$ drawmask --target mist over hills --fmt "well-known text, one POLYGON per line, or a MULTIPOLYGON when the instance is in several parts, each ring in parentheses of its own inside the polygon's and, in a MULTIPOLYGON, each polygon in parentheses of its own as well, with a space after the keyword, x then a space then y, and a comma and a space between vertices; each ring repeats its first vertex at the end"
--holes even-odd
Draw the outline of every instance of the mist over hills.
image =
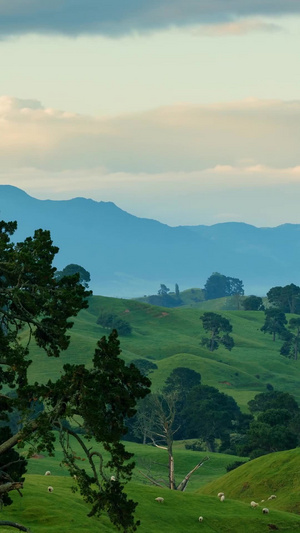
POLYGON ((243 280, 246 294, 264 295, 272 286, 293 283, 300 284, 300 224, 286 224, 273 228, 259 228, 243 223, 221 223, 210 226, 201 225, 171 227, 154 220, 134 216, 124 211, 111 202, 99 202, 84 198, 57 201, 35 199, 16 187, 0 184, 0 219, 18 221, 18 230, 12 240, 19 241, 32 234, 36 228, 50 229, 54 244, 61 248, 54 264, 59 270, 70 263, 78 263, 91 273, 91 287, 95 293, 107 296, 130 297, 156 293, 161 283, 165 283, 172 291, 176 282, 181 290, 192 287, 203 287, 207 278, 215 271, 243 280))

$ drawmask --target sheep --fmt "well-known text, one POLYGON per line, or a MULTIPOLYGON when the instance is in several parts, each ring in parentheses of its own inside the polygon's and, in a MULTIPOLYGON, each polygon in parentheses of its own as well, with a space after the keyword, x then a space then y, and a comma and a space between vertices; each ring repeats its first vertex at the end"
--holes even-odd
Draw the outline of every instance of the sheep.
POLYGON ((203 521, 203 516, 199 516, 199 520, 198 518, 199 522, 201 522, 203 521))
POLYGON ((263 514, 268 514, 269 513, 269 509, 267 508, 263 508, 262 511, 263 514))
POLYGON ((221 496, 224 496, 224 493, 223 492, 219 492, 218 495, 219 499, 221 496))
POLYGON ((251 505, 252 508, 255 508, 259 506, 260 505, 256 502, 255 501, 251 501, 250 505, 251 505))
POLYGON ((47 476, 51 475, 51 472, 49 470, 45 472, 45 476, 47 476))
POLYGON ((164 502, 164 498, 162 497, 158 497, 154 499, 156 500, 154 501, 160 502, 158 503, 163 503, 164 502))
POLYGON ((116 481, 116 480, 115 476, 112 475, 110 479, 112 481, 116 481))
POLYGON ((54 489, 53 488, 52 486, 48 486, 48 489, 47 489, 49 493, 52 493, 54 489))
POLYGON ((277 496, 273 494, 273 496, 272 494, 269 498, 268 496, 268 500, 272 500, 277 498, 277 496))
POLYGON ((222 503, 225 499, 225 495, 224 494, 220 497, 220 500, 222 503))

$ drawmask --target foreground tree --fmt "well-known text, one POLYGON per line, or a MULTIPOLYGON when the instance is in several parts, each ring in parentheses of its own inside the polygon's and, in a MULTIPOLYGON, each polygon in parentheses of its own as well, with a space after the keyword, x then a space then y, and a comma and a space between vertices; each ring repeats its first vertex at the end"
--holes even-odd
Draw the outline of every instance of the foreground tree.
POLYGON ((0 405, 1 409, 0 480, 0 498, 5 506, 10 503, 9 492, 16 489, 21 494, 26 463, 18 453, 18 448, 29 444, 29 453, 45 451, 54 452, 55 435, 59 435, 65 456, 64 461, 72 475, 76 473, 81 494, 91 507, 91 515, 106 511, 112 523, 127 532, 137 530, 133 514, 136 504, 123 493, 124 484, 130 477, 134 463, 127 463, 131 456, 126 452, 120 440, 126 431, 124 418, 134 416, 136 399, 143 398, 149 391, 149 380, 141 375, 134 364, 127 368, 123 360, 119 358, 120 350, 116 331, 112 332, 108 340, 104 337, 98 342, 91 368, 84 365, 65 365, 61 377, 55 382, 31 383, 27 374, 33 363, 29 358, 30 343, 34 341, 41 350, 40 356, 58 357, 69 345, 70 338, 67 333, 73 324, 69 319, 88 306, 89 293, 79 281, 79 275, 57 278, 52 263, 58 248, 53 245, 48 231, 37 230, 34 235, 17 244, 13 244, 9 239, 16 229, 16 223, 6 223, 2 221, 0 225, 0 405), (91 474, 76 463, 76 456, 72 450, 72 438, 79 443, 91 470, 91 474), (100 443, 109 459, 105 462, 100 449, 88 447, 85 437, 100 443), (20 424, 12 434, 10 419, 17 411, 20 424), (81 422, 81 435, 71 427, 73 417, 81 422), (109 473, 113 470, 116 482, 111 484, 109 473), (43 405, 44 409, 35 409, 37 403, 43 405))
POLYGON ((211 312, 206 312, 199 318, 202 322, 204 330, 209 333, 209 337, 203 337, 201 343, 205 346, 212 352, 218 348, 220 344, 230 351, 234 346, 234 340, 229 334, 232 330, 232 326, 228 319, 218 314, 211 312))

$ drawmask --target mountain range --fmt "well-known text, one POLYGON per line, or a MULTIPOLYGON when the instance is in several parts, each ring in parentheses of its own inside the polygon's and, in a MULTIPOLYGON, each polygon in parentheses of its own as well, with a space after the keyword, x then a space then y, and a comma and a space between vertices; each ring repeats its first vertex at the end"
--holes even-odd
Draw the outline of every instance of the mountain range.
POLYGON ((54 243, 60 250, 55 260, 55 266, 60 270, 70 263, 79 264, 91 273, 90 287, 95 294, 128 298, 157 293, 161 283, 165 284, 173 291, 176 282, 181 290, 193 287, 203 287, 208 277, 214 272, 219 272, 227 276, 243 279, 246 295, 253 294, 262 296, 273 286, 294 283, 300 285, 300 224, 284 224, 277 227, 257 227, 243 223, 231 222, 207 226, 203 225, 171 227, 154 220, 134 216, 124 211, 111 202, 96 201, 84 198, 76 198, 69 200, 41 200, 31 197, 21 189, 8 185, 0 185, 0 219, 18 221, 18 229, 12 240, 19 241, 30 235, 38 228, 49 229, 54 243))

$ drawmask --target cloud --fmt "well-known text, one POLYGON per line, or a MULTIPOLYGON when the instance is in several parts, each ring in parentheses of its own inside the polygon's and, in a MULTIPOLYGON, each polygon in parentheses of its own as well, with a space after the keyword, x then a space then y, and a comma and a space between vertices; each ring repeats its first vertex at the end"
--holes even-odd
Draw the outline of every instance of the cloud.
POLYGON ((0 36, 15 35, 29 33, 62 34, 72 36, 84 34, 98 34, 114 36, 159 29, 175 26, 184 26, 194 24, 209 24, 235 22, 237 19, 256 16, 267 16, 293 14, 300 14, 300 2, 293 0, 183 0, 109 0, 39 0, 0 0, 0 36))
POLYGON ((297 167, 299 163, 300 125, 300 101, 285 102, 250 99, 231 103, 210 105, 196 105, 180 104, 147 111, 116 116, 91 117, 43 107, 38 101, 24 100, 3 96, 0 100, 0 169, 31 167, 52 171, 104 168, 110 173, 122 172, 135 174, 146 173, 186 172, 199 171, 221 165, 222 168, 238 167, 242 164, 253 167, 257 164, 273 168, 297 167))
POLYGON ((245 35, 249 33, 258 32, 263 32, 272 33, 276 32, 283 31, 283 29, 280 25, 259 20, 255 19, 245 19, 224 23, 210 24, 193 27, 191 29, 191 34, 196 35, 227 36, 234 36, 245 35))

